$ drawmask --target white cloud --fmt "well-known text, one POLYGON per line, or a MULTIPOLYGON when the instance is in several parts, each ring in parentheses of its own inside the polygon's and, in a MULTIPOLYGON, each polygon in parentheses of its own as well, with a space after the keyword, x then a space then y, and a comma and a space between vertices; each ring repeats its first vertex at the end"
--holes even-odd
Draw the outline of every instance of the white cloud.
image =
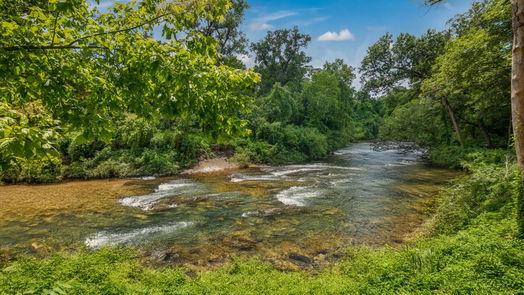
POLYGON ((450 3, 446 2, 445 4, 444 2, 444 7, 448 9, 452 9, 452 5, 450 3))
POLYGON ((285 18, 296 15, 299 13, 292 11, 278 11, 256 19, 253 22, 248 25, 248 29, 252 31, 265 30, 270 29, 274 27, 273 25, 269 24, 269 22, 285 18))
POLYGON ((296 15, 299 13, 292 11, 278 11, 276 12, 271 14, 260 18, 257 20, 260 22, 267 22, 281 19, 292 16, 296 15))
POLYGON ((354 40, 355 36, 348 30, 350 29, 344 29, 338 33, 334 32, 327 32, 322 35, 318 37, 318 41, 337 41, 354 40))
POLYGON ((249 30, 254 31, 265 30, 273 28, 273 25, 272 25, 265 23, 251 23, 249 26, 249 30))

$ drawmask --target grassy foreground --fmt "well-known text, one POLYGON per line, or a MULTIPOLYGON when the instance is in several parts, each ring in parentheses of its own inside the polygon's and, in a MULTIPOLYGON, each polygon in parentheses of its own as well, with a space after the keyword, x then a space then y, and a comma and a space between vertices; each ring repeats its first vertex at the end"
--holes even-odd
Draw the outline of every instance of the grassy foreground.
POLYGON ((118 249, 106 249, 94 252, 83 252, 72 255, 59 254, 43 259, 25 257, 17 261, 0 264, 0 294, 524 294, 524 241, 517 238, 517 231, 514 219, 514 195, 520 186, 514 168, 484 165, 469 169, 473 172, 466 178, 458 181, 442 195, 440 204, 428 229, 432 236, 398 249, 387 248, 377 249, 351 248, 347 250, 348 256, 332 267, 315 274, 304 272, 282 272, 259 260, 235 261, 218 270, 191 276, 186 275, 182 269, 153 269, 143 267, 133 251, 118 249))

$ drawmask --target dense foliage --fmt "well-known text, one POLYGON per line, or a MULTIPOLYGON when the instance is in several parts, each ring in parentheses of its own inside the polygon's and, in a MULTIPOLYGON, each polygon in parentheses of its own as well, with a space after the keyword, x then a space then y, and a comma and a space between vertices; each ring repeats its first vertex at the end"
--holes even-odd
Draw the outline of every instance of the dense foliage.
POLYGON ((295 29, 269 32, 263 40, 248 46, 242 32, 238 28, 247 5, 246 1, 181 1, 164 5, 162 1, 145 1, 117 4, 104 13, 85 1, 49 2, 18 7, 16 1, 5 2, 2 51, 1 103, 0 148, 1 179, 5 182, 48 182, 68 178, 91 178, 173 174, 202 157, 211 156, 210 144, 229 145, 238 152, 233 159, 240 163, 282 163, 318 159, 356 139, 375 137, 378 131, 379 106, 367 95, 357 93, 352 85, 355 76, 354 69, 339 60, 326 64, 320 69, 313 69, 308 64, 311 59, 303 52, 311 38, 295 29), (249 46, 258 61, 254 69, 263 80, 255 87, 249 87, 258 79, 254 72, 231 69, 243 67, 238 58, 249 46), (154 38, 153 28, 162 26, 162 42, 154 38))
POLYGON ((475 3, 469 11, 449 21, 450 29, 441 33, 430 31, 418 38, 401 33, 393 43, 391 35, 386 35, 370 48, 361 68, 365 85, 376 92, 385 93, 383 100, 389 110, 385 115, 380 131, 381 138, 413 141, 427 147, 433 147, 443 145, 458 145, 465 147, 509 148, 511 141, 510 79, 511 65, 511 23, 509 2, 502 0, 487 0, 475 3), (413 87, 408 90, 399 92, 397 85, 406 82, 413 87))
POLYGON ((107 12, 102 13, 87 0, 49 1, 30 2, 9 0, 0 3, 0 110, 2 117, 0 128, 0 171, 22 165, 24 161, 43 161, 59 157, 57 145, 59 136, 75 135, 74 140, 80 143, 93 140, 110 141, 115 121, 133 115, 149 121, 180 118, 195 123, 203 130, 214 136, 225 134, 229 135, 241 133, 245 123, 233 114, 249 102, 250 98, 239 92, 259 79, 252 71, 237 70, 217 63, 220 57, 216 40, 201 33, 194 24, 201 22, 221 22, 231 3, 225 0, 193 1, 178 1, 170 2, 149 0, 137 2, 117 3, 107 12), (162 42, 153 37, 155 26, 162 28, 162 42))

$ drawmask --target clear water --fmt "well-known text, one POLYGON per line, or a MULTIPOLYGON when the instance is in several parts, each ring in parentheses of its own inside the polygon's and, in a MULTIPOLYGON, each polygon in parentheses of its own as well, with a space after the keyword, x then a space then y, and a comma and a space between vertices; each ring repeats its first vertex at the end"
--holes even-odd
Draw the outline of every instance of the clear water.
MULTIPOLYGON (((373 245, 398 244, 424 220, 426 207, 442 186, 458 173, 451 171, 429 167, 420 158, 420 153, 402 154, 392 151, 374 152, 366 142, 350 146, 319 162, 295 165, 239 170, 215 174, 184 176, 159 180, 141 180, 131 192, 127 190, 95 206, 85 205, 81 208, 65 209, 48 208, 32 213, 4 212, 0 217, 0 247, 24 249, 30 252, 42 245, 52 249, 82 246, 94 248, 117 245, 142 248, 148 253, 164 253, 161 259, 167 260, 165 253, 176 253, 176 262, 200 265, 223 261, 231 256, 260 255, 274 261, 297 254, 309 257, 324 256, 331 251, 350 245, 373 245)), ((95 186, 100 186, 102 196, 106 181, 97 181, 95 186)), ((40 186, 28 187, 23 187, 37 194, 40 186)), ((88 195, 93 187, 88 186, 82 192, 88 195)), ((63 198, 70 198, 74 193, 64 193, 63 198)), ((60 190, 60 184, 53 186, 60 190)))

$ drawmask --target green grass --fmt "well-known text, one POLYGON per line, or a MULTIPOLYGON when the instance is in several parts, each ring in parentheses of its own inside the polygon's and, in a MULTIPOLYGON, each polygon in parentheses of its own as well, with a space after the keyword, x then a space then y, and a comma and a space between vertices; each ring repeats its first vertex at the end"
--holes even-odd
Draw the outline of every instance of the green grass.
POLYGON ((385 247, 380 249, 348 248, 346 257, 333 266, 318 273, 278 271, 269 264, 256 260, 236 260, 217 270, 189 277, 182 269, 152 268, 143 267, 133 251, 121 249, 107 249, 70 254, 56 254, 44 259, 26 257, 0 265, 0 294, 524 294, 524 241, 518 239, 515 218, 514 184, 518 182, 513 169, 489 166, 480 166, 468 177, 459 181, 444 194, 435 215, 432 236, 398 249, 385 247), (444 214, 444 211, 456 211, 456 214, 444 214), (468 208, 477 210, 469 213, 468 208))

